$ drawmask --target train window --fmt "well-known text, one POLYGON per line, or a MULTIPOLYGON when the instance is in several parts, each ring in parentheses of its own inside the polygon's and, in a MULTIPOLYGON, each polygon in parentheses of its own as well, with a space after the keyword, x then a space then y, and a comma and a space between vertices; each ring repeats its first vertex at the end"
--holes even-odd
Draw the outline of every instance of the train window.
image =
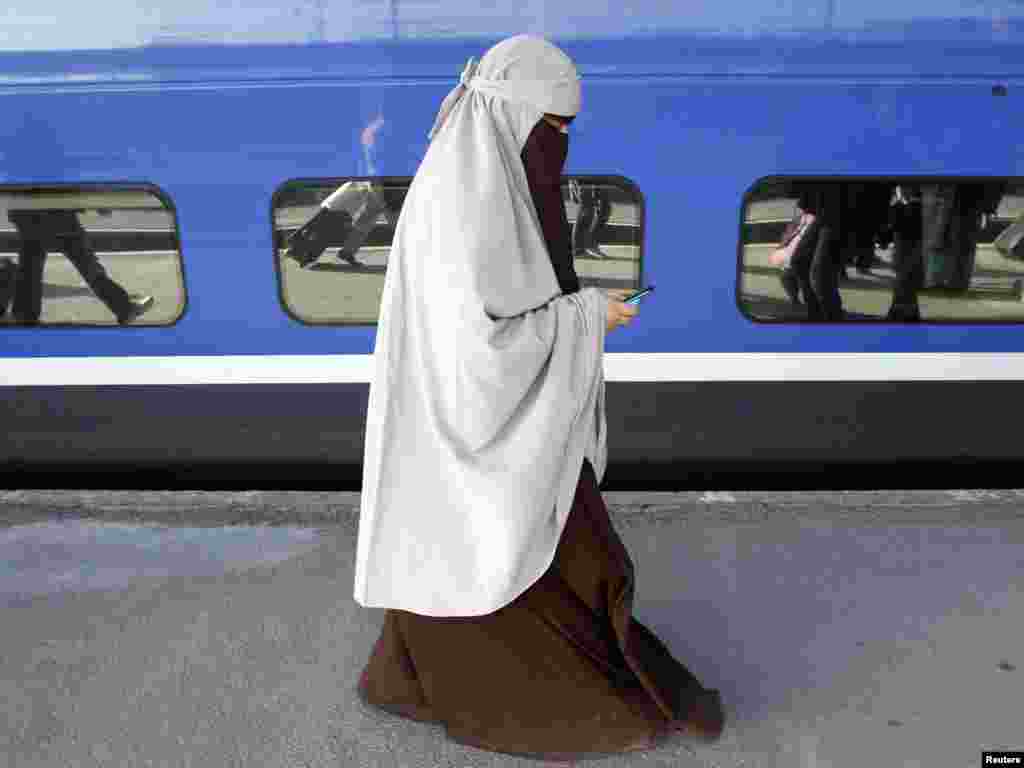
POLYGON ((175 213, 166 196, 151 185, 95 185, 63 186, 0 186, 0 326, 74 326, 171 325, 181 316, 186 301, 175 213))
POLYGON ((739 307, 750 318, 762 321, 815 322, 1024 322, 1024 178, 775 178, 758 181, 744 197, 738 288, 739 307))
MULTIPOLYGON (((411 177, 397 178, 304 180, 287 182, 275 192, 272 205, 275 252, 282 299, 288 312, 302 322, 314 324, 373 324, 377 322, 386 266, 395 227, 411 177)), ((582 286, 635 288, 641 282, 643 202, 637 187, 622 177, 578 176, 563 179, 563 194, 570 228, 575 267, 582 286)))

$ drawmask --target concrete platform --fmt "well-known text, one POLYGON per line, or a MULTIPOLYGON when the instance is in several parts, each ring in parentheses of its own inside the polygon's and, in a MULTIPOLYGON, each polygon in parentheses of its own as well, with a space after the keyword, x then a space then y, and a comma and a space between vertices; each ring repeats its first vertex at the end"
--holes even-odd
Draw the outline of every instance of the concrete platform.
MULTIPOLYGON (((352 598, 358 495, 350 493, 138 493, 18 491, 0 494, 0 618, 4 641, 0 651, 0 763, 17 768, 64 766, 267 766, 482 767, 544 764, 451 745, 438 728, 367 712, 358 705, 353 689, 380 627, 382 611, 363 609, 352 598)), ((652 752, 578 763, 608 766, 859 768, 866 766, 979 766, 982 750, 1024 748, 1024 644, 1024 491, 965 491, 914 493, 606 493, 612 518, 637 566, 636 612, 708 686, 720 688, 731 719, 721 743, 708 747, 679 741, 652 752)))

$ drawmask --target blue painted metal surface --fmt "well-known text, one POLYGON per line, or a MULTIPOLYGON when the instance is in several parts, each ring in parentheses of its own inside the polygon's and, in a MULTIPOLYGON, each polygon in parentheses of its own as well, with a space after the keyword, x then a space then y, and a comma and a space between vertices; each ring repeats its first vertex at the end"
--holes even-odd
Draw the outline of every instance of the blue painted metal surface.
MULTIPOLYGON (((567 173, 624 175, 636 183, 646 199, 645 275, 659 286, 660 299, 646 303, 643 326, 608 338, 609 352, 874 351, 1024 351, 1024 335, 1017 326, 843 326, 755 325, 743 317, 735 302, 736 264, 742 196, 757 179, 775 174, 1024 176, 1023 46, 1002 33, 1021 21, 909 19, 888 33, 741 38, 703 35, 565 40, 585 77, 583 113, 574 124, 567 173), (997 82, 1009 86, 1007 97, 992 96, 997 82)), ((0 328, 0 356, 370 353, 373 327, 308 327, 291 320, 279 303, 271 242, 270 201, 274 190, 288 178, 368 174, 359 136, 370 120, 384 116, 374 156, 377 174, 413 176, 436 110, 469 55, 481 55, 493 38, 313 45, 169 46, 118 50, 0 53, 0 183, 133 181, 157 184, 175 201, 189 296, 188 311, 174 327, 124 329, 0 328)))

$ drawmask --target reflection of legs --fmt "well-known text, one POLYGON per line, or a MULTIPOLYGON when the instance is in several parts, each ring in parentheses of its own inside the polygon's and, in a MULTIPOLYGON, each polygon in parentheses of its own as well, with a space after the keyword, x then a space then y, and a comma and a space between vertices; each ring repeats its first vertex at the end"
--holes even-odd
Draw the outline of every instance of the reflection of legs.
POLYGON ((923 185, 922 190, 922 243, 925 272, 924 283, 926 287, 945 286, 952 283, 955 256, 951 253, 948 235, 953 214, 956 194, 956 186, 948 185, 923 185))
POLYGON ((897 278, 894 288, 892 303, 887 319, 905 321, 920 321, 920 314, 917 293, 923 283, 924 269, 921 242, 909 239, 903 235, 897 235, 895 239, 895 257, 897 264, 897 278))
POLYGON ((91 248, 89 247, 84 229, 78 236, 61 237, 62 248, 68 259, 75 267, 91 290, 111 311, 120 320, 132 313, 133 308, 130 296, 118 283, 111 279, 91 248))
POLYGON ((9 211, 8 218, 15 226, 21 239, 19 250, 19 260, 12 311, 16 321, 25 324, 37 324, 41 314, 42 282, 48 243, 51 241, 51 232, 63 226, 68 219, 67 215, 56 215, 43 211, 9 211))
POLYGON ((593 187, 594 206, 585 237, 586 243, 585 247, 591 254, 604 258, 608 256, 600 249, 598 234, 607 223, 611 214, 611 205, 606 194, 597 186, 593 187))
POLYGON ((821 225, 820 221, 816 219, 808 227, 793 252, 791 259, 790 267, 796 279, 807 306, 807 320, 818 320, 822 318, 822 310, 816 294, 811 285, 810 274, 812 262, 821 225))
POLYGON ((956 215, 956 236, 953 240, 955 260, 952 280, 948 286, 952 289, 958 291, 966 291, 969 287, 975 264, 977 244, 981 226, 981 212, 975 204, 959 206, 956 215))
POLYGON ((576 257, 585 253, 590 244, 589 234, 593 229, 593 224, 596 223, 597 214, 593 190, 589 187, 585 187, 581 190, 580 201, 576 217, 572 230, 572 244, 573 256, 576 257))
POLYGON ((921 233, 921 208, 916 205, 904 206, 901 215, 902 221, 897 223, 894 238, 895 247, 894 256, 896 271, 896 281, 894 286, 892 304, 888 314, 888 319, 909 322, 921 320, 917 296, 924 279, 924 266, 921 233))
POLYGON ((838 287, 838 270, 842 268, 839 238, 835 227, 825 223, 819 229, 810 270, 811 285, 818 301, 823 321, 833 321, 843 319, 842 303, 838 287))
POLYGON ((31 325, 38 324, 41 313, 42 285, 43 273, 47 254, 43 241, 36 239, 25 239, 24 233, 19 253, 18 271, 12 311, 16 320, 21 323, 31 325))
POLYGON ((18 271, 17 266, 13 260, 8 258, 0 259, 0 317, 4 317, 7 313, 8 307, 14 294, 18 271))

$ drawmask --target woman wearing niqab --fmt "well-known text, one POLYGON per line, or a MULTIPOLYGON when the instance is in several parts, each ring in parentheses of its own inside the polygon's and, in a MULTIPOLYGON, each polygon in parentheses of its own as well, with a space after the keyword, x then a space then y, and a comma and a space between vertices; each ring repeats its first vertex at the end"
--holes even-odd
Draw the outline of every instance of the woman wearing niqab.
POLYGON ((554 758, 614 753, 651 747, 678 731, 713 741, 721 733, 723 718, 717 691, 705 689, 650 630, 632 618, 633 563, 614 529, 598 489, 606 461, 602 354, 609 323, 625 324, 632 310, 596 288, 580 288, 571 260, 569 229, 559 183, 568 148, 567 125, 581 108, 580 80, 569 56, 545 39, 522 35, 504 40, 467 65, 458 85, 443 102, 397 223, 382 297, 368 410, 354 596, 361 605, 386 609, 383 629, 358 685, 361 700, 388 713, 444 725, 450 739, 496 752, 554 758))

